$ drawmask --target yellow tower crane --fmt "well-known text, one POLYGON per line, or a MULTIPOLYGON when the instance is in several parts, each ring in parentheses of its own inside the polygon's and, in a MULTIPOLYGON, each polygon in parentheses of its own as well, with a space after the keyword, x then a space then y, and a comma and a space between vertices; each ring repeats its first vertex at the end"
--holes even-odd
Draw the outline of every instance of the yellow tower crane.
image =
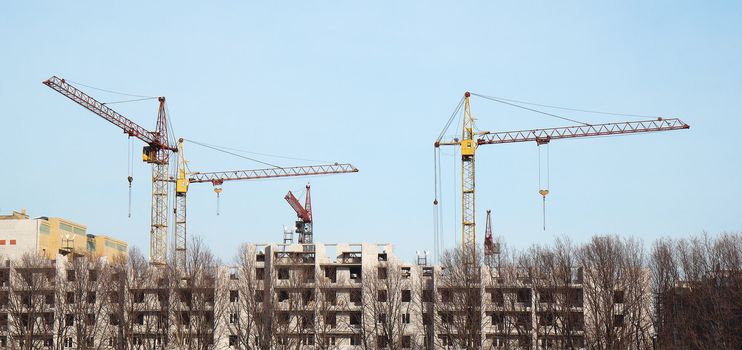
MULTIPOLYGON (((533 111, 535 110, 512 103, 482 95, 466 92, 446 125, 433 145, 438 153, 440 146, 456 146, 460 148, 461 160, 461 196, 462 258, 464 265, 473 266, 477 263, 476 250, 475 193, 475 154, 478 147, 482 145, 524 142, 534 142, 538 145, 544 145, 553 140, 614 135, 619 135, 688 129, 689 125, 676 118, 659 118, 648 120, 595 124, 582 123, 582 125, 563 127, 500 132, 496 131, 474 131, 475 119, 472 114, 469 99, 473 95, 533 111), (461 137, 448 140, 442 140, 445 134, 460 109, 463 104, 463 119, 461 137)), ((540 188, 539 193, 545 200, 548 190, 540 188)), ((436 197, 433 205, 439 205, 436 197)))

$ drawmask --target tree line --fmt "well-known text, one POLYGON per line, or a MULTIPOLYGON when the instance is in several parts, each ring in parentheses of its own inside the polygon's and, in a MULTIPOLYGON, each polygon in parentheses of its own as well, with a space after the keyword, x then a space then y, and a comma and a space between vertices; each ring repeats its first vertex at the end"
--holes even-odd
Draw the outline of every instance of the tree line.
POLYGON ((635 238, 612 235, 595 236, 578 244, 565 237, 519 250, 510 249, 498 238, 499 254, 485 256, 479 252, 474 266, 463 264, 460 249, 446 250, 437 266, 410 265, 386 254, 369 257, 360 265, 319 264, 312 253, 272 252, 271 256, 249 244, 241 245, 231 261, 223 263, 198 237, 189 242, 187 263, 183 269, 171 264, 153 267, 138 249, 110 260, 81 256, 53 262, 31 253, 0 267, 0 345, 12 349, 225 349, 338 349, 352 344, 364 349, 467 349, 486 348, 509 349, 742 349, 742 233, 726 233, 714 237, 704 234, 675 239, 665 238, 647 244, 635 238))

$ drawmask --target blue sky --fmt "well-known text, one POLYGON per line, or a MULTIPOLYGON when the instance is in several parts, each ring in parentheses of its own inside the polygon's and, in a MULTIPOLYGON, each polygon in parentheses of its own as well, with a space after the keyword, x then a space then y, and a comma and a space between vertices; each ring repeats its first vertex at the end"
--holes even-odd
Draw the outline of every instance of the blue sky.
MULTIPOLYGON (((32 215, 61 216, 86 224, 91 232, 119 236, 147 251, 149 239, 149 167, 137 161, 134 168, 133 218, 127 218, 127 140, 116 128, 41 84, 51 74, 98 87, 138 94, 166 96, 176 135, 197 141, 259 152, 311 159, 351 162, 361 170, 358 174, 312 178, 316 241, 387 242, 395 244, 398 254, 411 261, 416 250, 432 250, 433 142, 464 91, 564 106, 629 113, 680 117, 693 127, 688 131, 636 136, 562 141, 550 145, 550 189, 547 231, 542 231, 536 145, 529 144, 480 147, 477 159, 477 218, 482 225, 486 207, 495 211, 495 232, 516 248, 550 240, 556 235, 567 235, 580 242, 595 234, 613 233, 639 237, 648 242, 657 237, 742 230, 742 158, 739 137, 742 87, 742 9, 737 2, 643 1, 611 3, 587 2, 376 2, 370 5, 346 2, 129 2, 121 3, 37 1, 0 4, 1 62, 0 101, 2 108, 0 194, 0 212, 27 207, 32 215)), ((210 185, 194 185, 189 193, 189 232, 201 235, 222 258, 231 258, 238 243, 280 241, 283 224, 291 224, 296 216, 282 198, 286 191, 301 189, 306 179, 226 184, 221 199, 222 216, 215 216, 216 201, 210 185)), ((480 130, 499 130, 561 126, 568 123, 523 112, 480 99, 471 100, 480 130)), ((262 165, 186 144, 190 167, 200 171, 256 168, 262 165)), ((445 242, 449 248, 459 239, 454 231, 456 186, 451 176, 444 178, 445 242)), ((155 126, 156 103, 149 101, 115 105, 115 109, 149 129, 155 126)), ((563 115, 590 122, 611 121, 623 118, 559 111, 563 115)), ((443 172, 454 175, 458 165, 449 149, 443 156, 443 172)), ((82 88, 105 102, 122 98, 82 88)), ((300 165, 309 162, 262 158, 283 165, 300 165)))

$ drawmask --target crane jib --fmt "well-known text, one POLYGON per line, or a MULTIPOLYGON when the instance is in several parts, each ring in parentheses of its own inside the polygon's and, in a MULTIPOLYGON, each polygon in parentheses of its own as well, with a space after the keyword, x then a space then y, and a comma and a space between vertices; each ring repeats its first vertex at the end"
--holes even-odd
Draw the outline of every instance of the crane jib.
POLYGON ((304 166, 294 167, 282 167, 262 169, 226 171, 218 172, 208 172, 194 173, 190 174, 189 181, 192 183, 207 182, 211 182, 215 180, 225 181, 242 180, 259 179, 281 177, 307 176, 358 172, 358 169, 349 164, 332 164, 330 165, 304 166))
MULTIPOLYGON (((128 135, 139 139, 148 144, 153 144, 158 142, 158 138, 154 133, 149 131, 100 102, 68 83, 63 79, 53 76, 43 83, 71 100, 87 109, 120 128, 128 135)), ((164 148, 171 148, 167 146, 164 148)))
POLYGON ((631 134, 649 132, 669 131, 687 129, 691 127, 679 119, 675 118, 665 119, 659 118, 655 120, 638 121, 576 126, 514 131, 500 132, 482 132, 477 142, 479 144, 496 144, 522 142, 527 142, 532 141, 542 143, 547 143, 551 140, 573 138, 631 134))

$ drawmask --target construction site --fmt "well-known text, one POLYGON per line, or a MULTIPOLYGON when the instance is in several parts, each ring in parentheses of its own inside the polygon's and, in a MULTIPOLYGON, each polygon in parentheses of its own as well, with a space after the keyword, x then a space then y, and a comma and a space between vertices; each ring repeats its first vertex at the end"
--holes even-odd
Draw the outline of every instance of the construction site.
POLYGON ((147 12, 137 6, 9 5, 16 18, 0 21, 0 31, 17 34, 8 39, 8 78, 0 84, 0 104, 5 106, 0 202, 0 349, 37 350, 366 350, 617 350, 742 349, 742 224, 739 214, 741 153, 734 134, 741 126, 728 102, 742 93, 736 61, 741 56, 739 8, 668 4, 560 4, 524 5, 473 3, 466 6, 317 4, 276 10, 268 4, 227 4, 197 7, 147 4, 147 12))
MULTIPOLYGON (((229 349, 329 348, 420 349, 454 348, 587 349, 595 330, 603 327, 585 302, 586 284, 596 284, 580 263, 567 258, 544 267, 545 260, 534 259, 531 264, 503 254, 500 240, 493 236, 490 210, 487 214, 483 240, 477 240, 475 206, 475 153, 483 145, 531 142, 540 148, 561 139, 689 130, 689 125, 676 118, 596 124, 581 123, 570 127, 510 131, 481 131, 476 128, 470 100, 474 96, 542 113, 522 105, 466 91, 435 143, 435 215, 439 216, 440 148, 454 146, 461 156, 461 241, 454 250, 436 249, 434 256, 419 251, 413 264, 396 257, 391 244, 315 242, 310 187, 306 185, 302 203, 290 190, 284 198, 297 215, 294 227, 286 229, 280 243, 243 245, 234 264, 221 264, 206 254, 201 240, 188 240, 186 207, 188 190, 191 184, 210 183, 219 201, 223 182, 359 172, 353 165, 341 163, 210 172, 191 172, 185 157, 184 140, 171 134, 164 96, 160 98, 155 131, 149 131, 55 75, 43 84, 121 129, 127 137, 143 140, 142 160, 153 167, 149 258, 126 255, 126 243, 108 237, 86 234, 85 227, 60 218, 31 218, 23 211, 2 218, 0 248, 8 241, 3 286, 8 286, 4 304, 8 307, 0 343, 4 346, 34 344, 48 349, 61 342, 65 348, 206 348, 229 349), (451 126, 459 136, 445 139, 451 126)), ((651 329, 651 317, 641 314, 652 307, 641 303, 630 283, 649 284, 645 271, 629 269, 630 280, 612 280, 609 314, 613 345, 637 343, 641 349, 653 344, 654 339, 637 331, 651 329)), ((544 231, 546 227, 546 198, 549 193, 548 178, 538 192, 542 198, 544 231)), ((435 227, 434 242, 438 242, 439 228, 435 227)))

